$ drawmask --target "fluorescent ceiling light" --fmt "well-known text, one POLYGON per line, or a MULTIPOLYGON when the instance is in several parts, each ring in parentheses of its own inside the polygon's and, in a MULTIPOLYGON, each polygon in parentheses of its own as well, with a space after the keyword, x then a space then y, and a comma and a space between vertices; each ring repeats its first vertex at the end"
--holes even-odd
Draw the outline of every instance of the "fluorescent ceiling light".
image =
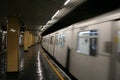
POLYGON ((40 30, 43 31, 43 28, 40 30))
POLYGON ((70 1, 71 0, 67 0, 64 4, 65 5, 67 5, 70 1))
POLYGON ((54 19, 54 17, 59 13, 59 9, 53 16, 52 19, 54 19))
POLYGON ((21 33, 24 33, 22 30, 21 33))
POLYGON ((46 23, 51 23, 51 20, 50 20, 46 23))
POLYGON ((50 20, 45 24, 47 25, 51 24, 51 20, 50 20))
POLYGON ((43 26, 41 24, 40 27, 37 29, 41 29, 43 26))
MULTIPOLYGON (((8 31, 3 31, 4 34, 8 33, 6 32, 8 31)), ((0 32, 1 32, 1 31, 0 30, 0 32)))
POLYGON ((16 30, 11 28, 10 31, 12 32, 16 32, 16 30))
POLYGON ((23 37, 23 35, 20 35, 20 37, 23 37))

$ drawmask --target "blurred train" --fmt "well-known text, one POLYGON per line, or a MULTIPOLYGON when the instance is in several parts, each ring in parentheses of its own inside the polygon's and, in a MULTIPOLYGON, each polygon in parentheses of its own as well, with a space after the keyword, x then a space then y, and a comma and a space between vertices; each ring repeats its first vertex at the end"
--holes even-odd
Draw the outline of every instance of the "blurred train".
POLYGON ((87 20, 73 24, 65 28, 49 34, 42 37, 42 45, 45 50, 65 68, 67 68, 71 74, 79 80, 120 80, 120 11, 119 9, 111 12, 109 12, 104 14, 87 20))

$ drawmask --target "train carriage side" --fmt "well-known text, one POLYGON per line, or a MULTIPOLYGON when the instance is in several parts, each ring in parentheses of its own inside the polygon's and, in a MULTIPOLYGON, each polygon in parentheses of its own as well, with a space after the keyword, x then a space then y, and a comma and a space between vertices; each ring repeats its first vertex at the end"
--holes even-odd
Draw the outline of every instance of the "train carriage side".
POLYGON ((119 51, 120 45, 119 47, 120 43, 120 11, 118 10, 119 11, 115 10, 117 11, 110 12, 106 14, 102 15, 99 16, 82 22, 76 23, 68 27, 61 30, 55 32, 51 34, 43 37, 43 40, 44 38, 46 42, 42 43, 44 44, 44 48, 65 68, 69 70, 69 72, 79 80, 119 80, 120 78, 120 49, 119 51), (49 37, 49 44, 47 44, 47 39, 49 35, 49 37), (53 45, 51 41, 51 39, 53 41, 53 45), (52 37, 53 35, 53 39, 52 37))
POLYGON ((113 21, 109 19, 109 20, 106 19, 111 18, 116 16, 113 15, 109 15, 111 16, 101 17, 97 18, 89 21, 89 19, 87 22, 79 23, 72 25, 74 26, 73 33, 72 47, 70 61, 70 73, 74 75, 77 79, 82 80, 108 80, 110 79, 111 69, 112 69, 110 65, 114 63, 111 63, 111 56, 113 56, 112 53, 112 39, 113 25, 113 21), (104 21, 105 19, 107 20, 105 21, 104 21), (103 22, 101 21, 102 19, 103 21, 103 22))

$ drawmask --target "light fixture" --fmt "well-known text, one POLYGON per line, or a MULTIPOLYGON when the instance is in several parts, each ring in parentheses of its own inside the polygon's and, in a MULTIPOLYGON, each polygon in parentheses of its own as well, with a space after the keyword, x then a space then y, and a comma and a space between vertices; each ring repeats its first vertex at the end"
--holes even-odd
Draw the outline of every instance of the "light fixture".
POLYGON ((53 16, 52 19, 54 19, 54 17, 59 13, 59 9, 53 16))
POLYGON ((51 23, 51 20, 50 20, 46 23, 51 23))
POLYGON ((43 31, 43 28, 40 30, 43 31))
POLYGON ((4 34, 8 33, 6 32, 8 31, 3 31, 4 34))
POLYGON ((41 24, 38 29, 40 30, 43 26, 41 24))
POLYGON ((11 28, 10 31, 12 32, 16 32, 16 30, 11 28))
POLYGON ((44 25, 42 29, 46 27, 46 25, 44 25))
POLYGON ((64 4, 65 5, 67 5, 70 1, 71 0, 67 0, 64 4))
POLYGON ((50 25, 51 24, 51 20, 49 20, 46 24, 46 25, 50 25))
POLYGON ((21 31, 22 34, 25 32, 21 31))
POLYGON ((20 35, 20 37, 23 37, 23 35, 20 35))

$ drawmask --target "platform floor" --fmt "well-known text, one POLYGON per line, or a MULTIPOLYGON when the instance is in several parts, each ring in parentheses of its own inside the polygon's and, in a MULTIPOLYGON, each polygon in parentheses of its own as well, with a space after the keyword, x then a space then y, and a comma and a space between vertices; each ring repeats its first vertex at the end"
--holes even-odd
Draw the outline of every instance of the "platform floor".
MULTIPOLYGON (((40 48, 40 44, 38 44, 36 45, 31 47, 28 52, 24 52, 22 47, 19 49, 21 49, 20 52, 21 56, 20 54, 20 71, 18 76, 13 74, 13 75, 8 74, 7 76, 7 80, 61 80, 60 78, 52 68, 49 63, 46 59, 44 55, 43 54, 42 52, 41 54, 40 48)), ((69 79, 65 79, 63 80, 67 80, 69 79)))

